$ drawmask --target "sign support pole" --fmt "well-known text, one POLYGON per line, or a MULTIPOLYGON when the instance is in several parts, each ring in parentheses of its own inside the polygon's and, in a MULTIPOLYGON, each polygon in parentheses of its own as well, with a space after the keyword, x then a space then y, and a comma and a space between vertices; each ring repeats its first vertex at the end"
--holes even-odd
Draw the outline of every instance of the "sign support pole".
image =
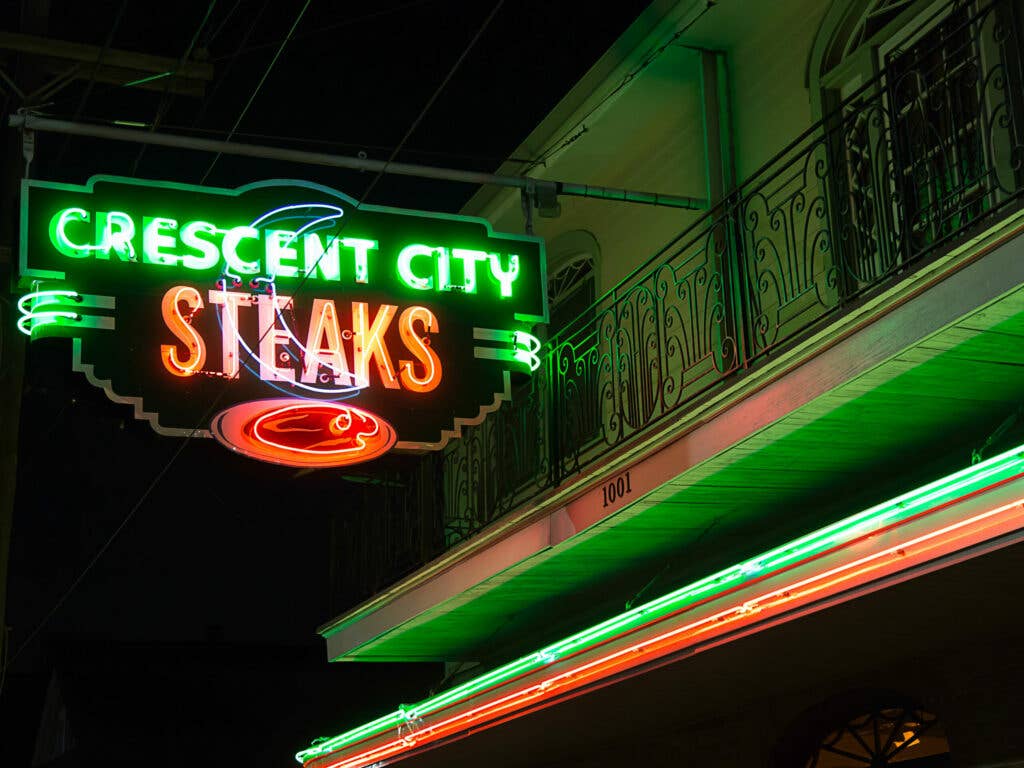
POLYGON ((16 128, 154 145, 205 152, 228 154, 296 163, 443 180, 480 185, 493 185, 554 194, 702 211, 709 209, 705 199, 518 176, 501 175, 405 163, 391 162, 268 146, 208 139, 141 130, 49 119, 22 113, 10 116, 9 126, 16 128))

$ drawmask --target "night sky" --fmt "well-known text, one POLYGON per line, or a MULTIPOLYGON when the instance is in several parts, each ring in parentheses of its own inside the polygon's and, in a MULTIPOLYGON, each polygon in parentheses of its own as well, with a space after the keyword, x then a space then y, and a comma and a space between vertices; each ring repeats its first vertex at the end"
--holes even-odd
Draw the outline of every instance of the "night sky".
MULTIPOLYGON (((247 765, 294 765, 291 754, 314 736, 330 734, 397 703, 421 698, 441 677, 440 669, 327 665, 316 627, 332 616, 326 515, 358 499, 342 471, 302 473, 237 457, 210 440, 191 440, 95 566, 31 641, 31 634, 180 449, 182 441, 157 435, 70 370, 70 342, 50 339, 27 350, 7 621, 18 656, 8 671, 0 701, 0 764, 28 765, 46 683, 54 665, 67 671, 75 711, 91 711, 93 719, 71 722, 72 729, 125 740, 119 757, 146 748, 149 764, 243 759, 247 765)), ((313 0, 235 136, 239 140, 386 159, 492 9, 493 3, 452 0, 352 3, 313 0)), ((645 7, 643 1, 606 4, 512 0, 506 2, 396 159, 492 172, 645 7)), ((205 99, 96 84, 85 100, 86 82, 76 82, 38 110, 51 117, 97 121, 159 121, 161 130, 222 138, 233 125, 305 0, 221 0, 211 5, 207 2, 79 2, 52 0, 48 34, 71 40, 181 58, 195 36, 193 57, 212 61, 216 70, 205 99)), ((208 155, 40 134, 32 176, 78 183, 99 172, 198 183, 213 159, 208 155)), ((359 199, 371 184, 373 175, 223 157, 209 173, 207 184, 230 187, 265 178, 304 178, 330 185, 359 199)), ((453 212, 475 191, 469 186, 394 177, 381 179, 366 202, 453 212)), ((23 3, 0 1, 0 27, 17 31, 23 3)), ((8 97, 4 110, 20 106, 8 97)))

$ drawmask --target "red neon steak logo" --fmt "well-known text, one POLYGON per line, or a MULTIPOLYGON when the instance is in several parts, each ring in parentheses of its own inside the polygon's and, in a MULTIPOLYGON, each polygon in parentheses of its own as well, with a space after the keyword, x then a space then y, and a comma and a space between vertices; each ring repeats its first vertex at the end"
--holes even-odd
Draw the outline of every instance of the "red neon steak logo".
POLYGON ((215 417, 211 426, 213 434, 220 442, 233 450, 264 461, 298 467, 336 467, 364 462, 386 453, 396 442, 396 431, 380 417, 366 410, 338 403, 307 401, 283 398, 247 402, 226 410, 215 417))

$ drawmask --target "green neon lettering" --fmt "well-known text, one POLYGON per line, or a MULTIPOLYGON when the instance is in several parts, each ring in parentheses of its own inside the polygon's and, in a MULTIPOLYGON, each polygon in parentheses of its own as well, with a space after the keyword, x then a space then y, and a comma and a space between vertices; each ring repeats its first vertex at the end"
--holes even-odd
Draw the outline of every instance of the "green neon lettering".
POLYGON ((438 290, 443 291, 451 291, 454 287, 451 282, 450 254, 447 248, 436 248, 435 252, 437 255, 436 261, 437 281, 438 290))
POLYGON ((340 281, 340 268, 339 245, 337 238, 331 236, 325 249, 318 234, 306 234, 303 239, 304 273, 316 277, 316 272, 323 280, 340 281))
POLYGON ((283 277, 296 277, 298 273, 298 251, 291 245, 295 239, 295 232, 279 230, 272 230, 267 232, 265 244, 266 250, 266 267, 268 274, 283 277))
POLYGON ((432 256, 437 249, 421 244, 414 244, 403 248, 398 257, 397 264, 399 275, 404 282, 410 287, 417 290, 431 290, 434 286, 434 276, 422 277, 415 274, 412 269, 412 262, 414 258, 432 256))
POLYGON ((174 235, 163 233, 167 230, 176 231, 178 226, 177 220, 159 217, 143 217, 143 262, 158 265, 174 265, 178 263, 178 255, 172 252, 162 252, 162 249, 172 249, 176 247, 177 241, 174 235))
POLYGON ((461 260, 463 269, 463 277, 462 290, 467 293, 475 293, 477 289, 477 281, 476 270, 478 261, 486 261, 494 256, 483 251, 475 250, 454 248, 451 253, 453 258, 461 260))
POLYGON ((353 249, 354 253, 354 268, 355 282, 365 284, 369 282, 368 273, 368 251, 378 249, 378 241, 353 238, 345 238, 341 241, 343 246, 353 249))
POLYGON ((260 269, 259 261, 246 261, 239 257, 237 250, 240 242, 245 239, 259 240, 260 234, 258 230, 249 226, 238 226, 227 230, 224 237, 222 248, 225 261, 229 268, 243 274, 257 274, 260 269))
POLYGON ((189 254, 183 256, 181 262, 184 267, 193 270, 207 270, 216 267, 220 260, 220 252, 216 244, 200 237, 200 233, 207 235, 216 235, 218 230, 212 223, 201 221, 193 221, 186 224, 181 230, 181 241, 184 246, 199 252, 200 256, 189 254))
POLYGON ((96 229, 100 246, 97 251, 97 258, 108 260, 112 251, 123 261, 134 261, 136 257, 135 249, 131 241, 135 236, 135 222, 129 214, 119 211, 97 212, 96 229))
MULTIPOLYGON (((71 258, 95 258, 105 260, 135 261, 138 249, 145 264, 182 267, 195 272, 222 268, 235 275, 266 275, 289 278, 305 275, 320 280, 338 282, 343 278, 360 286, 370 283, 370 256, 380 248, 377 239, 329 236, 322 232, 296 233, 291 231, 244 226, 221 228, 209 221, 131 215, 123 211, 89 211, 78 206, 58 210, 49 221, 49 237, 56 251, 71 258), (264 241, 258 245, 244 245, 245 240, 264 241)), ((477 295, 483 281, 496 283, 500 297, 512 297, 521 269, 520 256, 513 254, 494 253, 483 250, 413 243, 399 249, 396 264, 399 280, 415 291, 463 292, 477 295)))
POLYGON ((51 219, 49 227, 49 233, 51 242, 58 252, 71 258, 82 258, 90 256, 97 246, 87 245, 79 245, 70 240, 66 232, 67 225, 73 221, 89 223, 91 219, 88 212, 80 208, 68 208, 57 212, 51 219))
POLYGON ((519 274, 519 257, 515 254, 511 254, 507 257, 509 261, 507 270, 503 269, 500 262, 500 258, 498 254, 489 254, 490 267, 491 275, 499 282, 502 297, 512 297, 512 284, 517 278, 519 274))

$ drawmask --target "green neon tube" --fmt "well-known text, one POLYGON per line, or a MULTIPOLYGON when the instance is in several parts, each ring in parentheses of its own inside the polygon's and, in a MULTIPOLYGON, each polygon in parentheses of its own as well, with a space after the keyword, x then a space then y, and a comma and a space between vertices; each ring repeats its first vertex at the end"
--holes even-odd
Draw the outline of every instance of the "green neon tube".
POLYGON ((481 692, 656 620, 664 618, 695 603, 715 596, 885 527, 899 523, 997 484, 1024 475, 1024 449, 1023 445, 925 485, 706 577, 632 609, 446 691, 329 739, 322 740, 296 754, 296 759, 301 762, 335 751, 413 719, 424 717, 481 692))
POLYGON ((18 330, 31 338, 33 328, 53 324, 67 324, 63 321, 76 321, 81 318, 77 311, 68 311, 67 308, 77 302, 81 302, 82 298, 76 291, 63 289, 54 290, 38 290, 22 296, 17 303, 17 307, 22 315, 16 323, 18 330), (40 310, 45 307, 61 307, 56 310, 40 310))

